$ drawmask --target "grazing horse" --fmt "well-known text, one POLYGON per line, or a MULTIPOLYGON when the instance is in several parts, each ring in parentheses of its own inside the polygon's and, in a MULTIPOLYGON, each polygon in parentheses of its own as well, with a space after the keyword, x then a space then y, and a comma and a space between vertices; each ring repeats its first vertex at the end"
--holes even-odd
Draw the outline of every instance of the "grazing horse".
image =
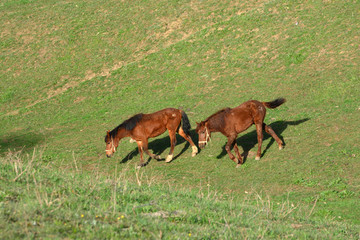
POLYGON ((107 131, 105 138, 106 146, 106 153, 107 157, 111 157, 116 150, 121 139, 125 137, 132 137, 130 141, 135 140, 138 146, 141 160, 139 166, 141 167, 145 165, 143 158, 143 151, 148 154, 152 158, 157 159, 161 159, 161 156, 150 153, 148 149, 148 138, 152 138, 158 136, 168 130, 170 139, 171 147, 169 154, 166 159, 166 162, 170 162, 173 158, 173 153, 176 142, 176 131, 186 140, 192 145, 192 154, 193 158, 197 154, 198 150, 196 146, 193 142, 190 136, 190 132, 191 126, 188 118, 185 112, 181 110, 172 108, 167 108, 150 114, 137 114, 125 121, 111 131, 107 131))
POLYGON ((272 109, 278 107, 286 101, 284 98, 279 98, 270 102, 260 102, 256 100, 251 100, 241 104, 240 106, 233 108, 225 108, 212 115, 205 120, 197 124, 196 132, 199 134, 199 146, 202 150, 211 138, 211 132, 220 132, 228 138, 228 141, 225 148, 231 160, 237 163, 237 167, 243 163, 243 160, 239 152, 236 140, 238 133, 242 132, 249 128, 253 123, 256 126, 258 142, 258 151, 255 159, 260 161, 261 152, 261 148, 263 137, 263 129, 274 138, 281 150, 283 147, 283 143, 275 133, 272 128, 264 123, 264 119, 266 114, 266 108, 272 109), (238 159, 231 153, 231 147, 233 146, 238 159))

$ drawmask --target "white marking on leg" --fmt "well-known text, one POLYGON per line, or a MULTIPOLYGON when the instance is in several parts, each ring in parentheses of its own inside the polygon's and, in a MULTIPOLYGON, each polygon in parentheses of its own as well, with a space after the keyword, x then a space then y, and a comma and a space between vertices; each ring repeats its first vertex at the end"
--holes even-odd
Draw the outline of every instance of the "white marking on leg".
POLYGON ((192 157, 196 156, 196 155, 198 152, 198 148, 196 146, 192 146, 192 157))
MULTIPOLYGON (((129 142, 131 143, 135 143, 137 141, 132 138, 130 138, 129 142)), ((141 142, 141 141, 140 140, 140 142, 141 142)))
POLYGON ((260 160, 260 158, 261 157, 257 156, 256 155, 255 160, 260 160))
POLYGON ((165 162, 169 163, 170 162, 172 161, 173 157, 173 155, 168 155, 165 162))

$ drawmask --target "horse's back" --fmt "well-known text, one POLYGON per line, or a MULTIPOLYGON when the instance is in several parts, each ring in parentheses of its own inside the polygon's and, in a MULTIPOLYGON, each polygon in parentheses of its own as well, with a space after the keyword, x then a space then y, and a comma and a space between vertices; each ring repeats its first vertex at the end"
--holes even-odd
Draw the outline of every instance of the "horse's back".
POLYGON ((263 103, 259 101, 255 100, 250 100, 246 102, 237 107, 239 112, 241 112, 242 113, 244 118, 249 117, 251 117, 253 122, 263 121, 264 118, 266 113, 266 109, 263 103))
POLYGON ((166 108, 156 112, 147 114, 143 114, 141 120, 133 132, 136 136, 137 135, 143 134, 148 137, 155 137, 161 134, 167 130, 170 127, 174 125, 178 125, 180 123, 181 119, 181 111, 177 109, 173 108, 166 108))
POLYGON ((250 100, 243 103, 237 107, 233 108, 234 110, 240 112, 244 114, 253 114, 258 111, 263 111, 266 109, 262 102, 255 100, 250 100))
POLYGON ((181 117, 181 113, 180 110, 173 108, 167 108, 151 113, 147 114, 143 114, 143 120, 148 121, 162 121, 177 117, 181 117))
POLYGON ((248 101, 243 103, 237 107, 233 108, 227 115, 227 121, 228 125, 232 125, 238 133, 243 131, 250 127, 253 124, 259 121, 262 121, 265 115, 266 111, 266 110, 262 103, 256 100, 250 100, 248 101))

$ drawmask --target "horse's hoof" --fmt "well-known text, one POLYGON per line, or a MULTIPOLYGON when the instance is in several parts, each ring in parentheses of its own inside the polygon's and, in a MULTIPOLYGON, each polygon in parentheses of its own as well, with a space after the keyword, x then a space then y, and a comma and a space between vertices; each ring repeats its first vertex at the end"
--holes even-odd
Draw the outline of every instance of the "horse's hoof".
POLYGON ((256 155, 255 160, 260 160, 260 158, 261 157, 257 156, 256 155))
POLYGON ((165 161, 166 162, 168 163, 172 161, 173 157, 173 155, 168 155, 165 161))
POLYGON ((240 164, 238 164, 237 163, 236 168, 238 168, 242 165, 240 164))
POLYGON ((279 145, 279 150, 282 150, 283 148, 283 146, 281 145, 279 145))
POLYGON ((140 165, 136 165, 138 166, 135 168, 140 169, 143 167, 140 163, 140 165))
POLYGON ((162 159, 160 155, 156 155, 154 158, 157 160, 161 160, 162 159))

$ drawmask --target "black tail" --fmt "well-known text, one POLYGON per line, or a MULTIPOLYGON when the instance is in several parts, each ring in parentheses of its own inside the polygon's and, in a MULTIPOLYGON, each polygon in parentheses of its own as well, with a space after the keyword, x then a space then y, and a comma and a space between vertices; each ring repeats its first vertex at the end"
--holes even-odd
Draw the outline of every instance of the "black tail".
POLYGON ((272 109, 277 107, 281 105, 286 102, 286 99, 282 98, 278 98, 278 99, 273 100, 275 101, 268 102, 264 102, 262 103, 266 106, 265 107, 272 109))
POLYGON ((184 111, 181 111, 182 117, 182 128, 185 133, 185 134, 190 135, 191 125, 189 120, 188 117, 184 111))

